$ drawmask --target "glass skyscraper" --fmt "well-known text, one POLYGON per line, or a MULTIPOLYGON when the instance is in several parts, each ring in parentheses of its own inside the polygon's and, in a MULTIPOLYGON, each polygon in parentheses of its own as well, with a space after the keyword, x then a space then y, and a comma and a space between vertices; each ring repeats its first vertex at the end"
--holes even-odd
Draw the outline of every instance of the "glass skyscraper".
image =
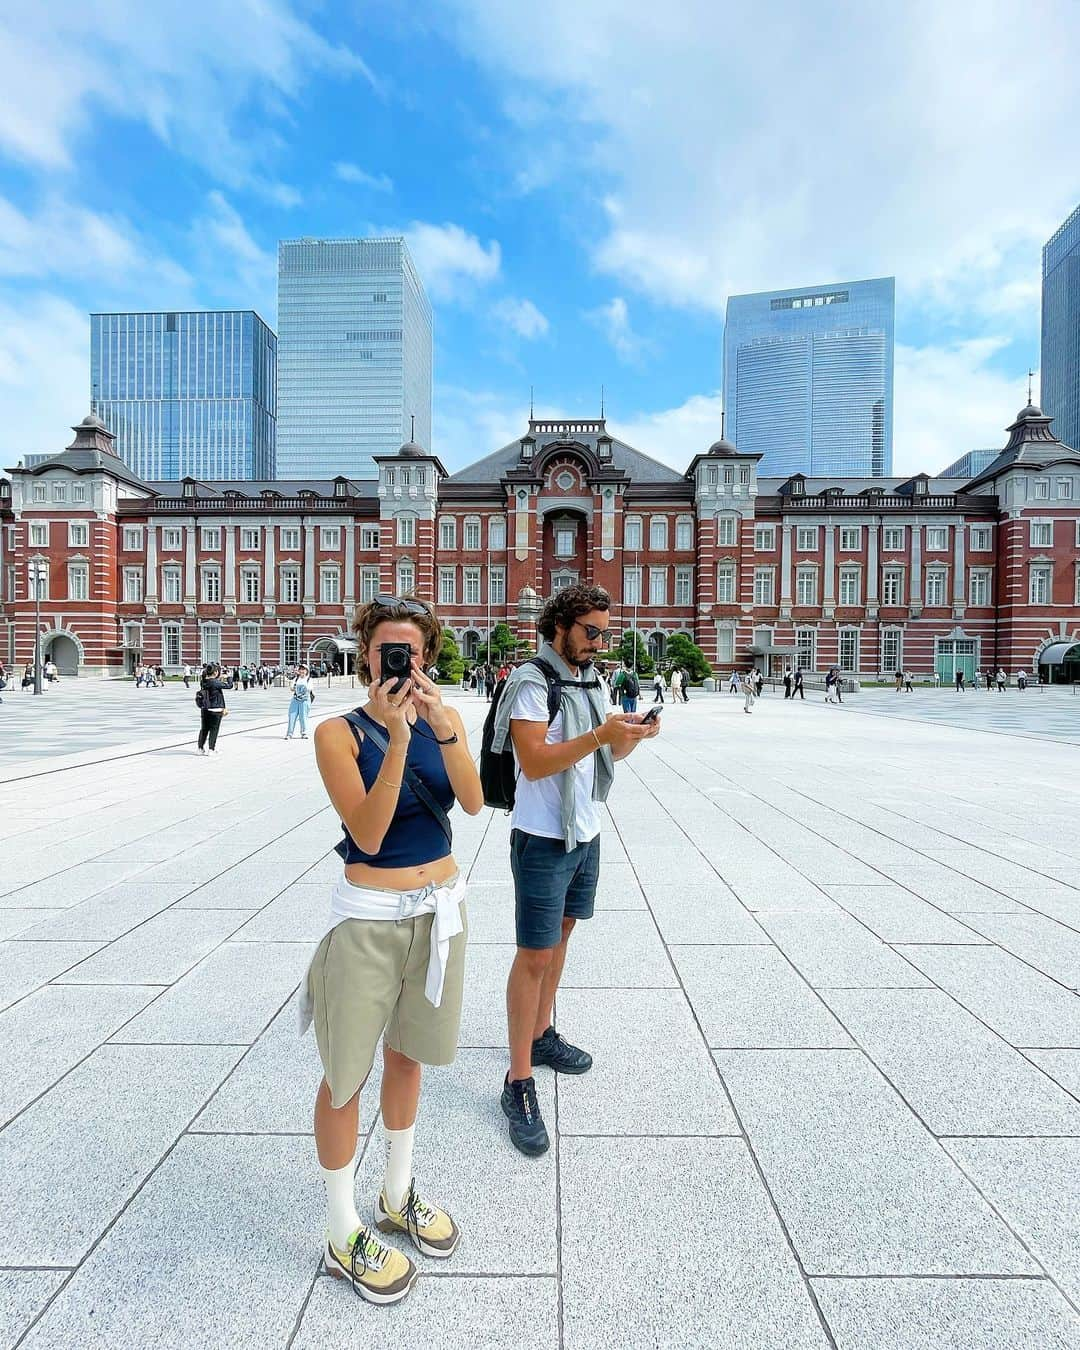
POLYGON ((341 473, 357 479, 377 476, 373 455, 393 453, 412 435, 425 449, 431 449, 432 369, 432 311, 403 237, 362 239, 300 239, 280 242, 278 305, 281 374, 277 469, 282 478, 328 477, 341 473))
POLYGON ((741 452, 763 454, 758 471, 763 476, 787 476, 797 471, 816 476, 859 477, 889 476, 892 466, 895 279, 879 279, 728 297, 725 322, 723 383, 727 434, 741 452))
POLYGON ((972 479, 982 472, 1001 452, 1001 448, 986 448, 969 451, 940 471, 936 476, 942 478, 953 478, 972 479))
POLYGON ((116 449, 123 461, 144 480, 174 480, 187 476, 208 480, 269 480, 275 478, 275 448, 277 339, 254 311, 195 311, 185 312, 101 313, 91 314, 91 406, 117 438, 116 449))
POLYGON ((1044 246, 1043 259, 1040 402, 1044 412, 1055 419, 1053 429, 1058 439, 1072 448, 1080 448, 1080 210, 1079 206, 1044 246))

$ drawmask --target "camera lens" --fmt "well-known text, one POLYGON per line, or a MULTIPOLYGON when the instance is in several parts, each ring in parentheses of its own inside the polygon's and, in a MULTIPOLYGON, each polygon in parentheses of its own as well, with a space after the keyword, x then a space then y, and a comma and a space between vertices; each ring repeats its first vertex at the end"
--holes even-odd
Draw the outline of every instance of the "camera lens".
POLYGON ((410 653, 398 647, 383 648, 382 668, 388 674, 399 676, 409 674, 411 670, 410 653))

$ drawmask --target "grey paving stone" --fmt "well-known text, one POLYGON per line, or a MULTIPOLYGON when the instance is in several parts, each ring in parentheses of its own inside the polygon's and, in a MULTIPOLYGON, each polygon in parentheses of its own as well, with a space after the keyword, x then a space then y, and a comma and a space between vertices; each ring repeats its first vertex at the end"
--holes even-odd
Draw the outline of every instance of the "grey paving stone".
POLYGON ((590 919, 577 924, 569 940, 562 987, 673 987, 677 981, 651 915, 646 911, 598 911, 590 919))
POLYGON ((600 873, 595 901, 597 909, 621 910, 628 909, 644 910, 646 906, 645 898, 634 871, 629 863, 609 861, 602 851, 600 873))
POLYGON ((1039 1274, 1036 1264, 881 1076, 861 1054, 830 1051, 725 1051, 715 1054, 724 1079, 796 1249, 809 1274, 871 1275, 1039 1274))
POLYGON ((912 894, 900 886, 886 884, 878 886, 831 886, 827 888, 829 894, 840 907, 858 919, 886 943, 948 944, 983 943, 986 939, 959 920, 952 918, 929 902, 912 894))
POLYGON ((41 986, 55 979, 98 950, 102 944, 95 942, 72 942, 58 941, 40 942, 14 939, 0 944, 0 1010, 9 1006, 41 986))
POLYGON ((0 1231, 0 1265, 71 1265, 82 1259, 98 1235, 178 1136, 240 1055, 235 1048, 103 1046, 0 1133, 0 1209, 6 1216, 0 1231))
POLYGON ((791 869, 785 871, 776 868, 737 870, 721 865, 720 870, 722 877, 746 908, 753 913, 786 913, 790 912, 837 913, 837 907, 823 890, 791 869))
POLYGON ((670 950, 692 1006, 711 1047, 809 1046, 850 1047, 850 1038, 815 993, 811 991, 779 951, 772 947, 705 947, 673 946, 670 950))
POLYGON ((323 1229, 320 1192, 309 1139, 285 1137, 191 1136, 182 1139, 23 1343, 26 1350, 56 1350, 57 1346, 77 1345, 86 1350, 116 1350, 118 1346, 155 1344, 185 1350, 207 1347, 285 1346, 319 1263, 323 1229), (251 1269, 259 1270, 258 1295, 253 1297, 251 1269), (168 1259, 162 1259, 163 1235, 167 1235, 168 1259))
POLYGON ((0 941, 14 938, 40 924, 58 911, 45 909, 18 909, 6 910, 0 909, 0 941))
POLYGON ((742 1139, 591 1139, 569 1138, 562 1141, 560 1163, 562 1208, 565 1345, 573 1350, 606 1350, 623 1331, 633 1345, 695 1350, 704 1345, 737 1346, 742 1350, 827 1346, 828 1341, 742 1139), (666 1262, 663 1281, 642 1277, 649 1258, 628 1257, 627 1244, 617 1227, 596 1225, 596 1196, 617 1193, 620 1211, 632 1218, 637 1248, 644 1253, 669 1252, 676 1233, 678 1259, 666 1262), (672 1173, 694 1180, 685 1186, 670 1187, 672 1173), (701 1223, 702 1207, 711 1220, 701 1223))
MULTIPOLYGON (((313 1033, 299 1037, 296 1000, 289 1001, 231 1072, 191 1126, 192 1132, 281 1133, 310 1133, 313 1129, 314 1098, 323 1075, 313 1033)), ((360 1098, 360 1132, 366 1134, 378 1115, 382 1063, 380 1051, 360 1098)))
POLYGON ((32 1271, 0 1270, 0 1347, 12 1347, 37 1315, 38 1315, 66 1278, 66 1271, 32 1271))
POLYGON ((505 1048, 507 1044, 506 999, 506 983, 516 951, 514 944, 470 944, 466 950, 466 968, 459 1045, 474 1048, 505 1048))
POLYGON ((312 884, 300 882, 291 885, 238 929, 233 936, 233 941, 244 942, 319 941, 326 934, 330 907, 330 887, 325 884, 312 884))
POLYGON ((476 883, 469 881, 465 906, 468 918, 469 944, 499 943, 515 945, 516 941, 514 888, 512 882, 490 883, 476 883))
MULTIPOLYGON (((587 990, 563 989, 557 997, 556 1024, 565 1037, 593 1054, 593 1067, 586 1075, 559 1077, 558 1123, 561 1134, 640 1136, 651 1135, 710 1136, 740 1132, 703 1039, 681 990, 587 990)), ((539 1069, 536 1077, 541 1084, 551 1080, 551 1070, 539 1069)))
POLYGON ((139 1016, 131 1021, 114 1040, 125 1043, 228 1044, 253 1042, 302 979, 316 943, 228 943, 216 949, 139 1016))
POLYGON ((1080 1099, 1080 1050, 1029 1050, 1024 1052, 1026 1057, 1041 1068, 1051 1077, 1075 1097, 1080 1099))
POLYGON ((189 892, 179 904, 178 908, 232 908, 244 910, 258 910, 285 891, 307 870, 303 862, 280 862, 245 861, 219 873, 196 889, 189 892))
POLYGON ((905 867, 890 870, 891 879, 905 887, 920 897, 952 914, 1020 912, 1020 907, 1008 896, 965 875, 929 863, 923 867, 905 867))
POLYGON ((725 885, 718 881, 710 885, 690 884, 685 887, 677 881, 664 887, 652 886, 647 893, 649 907, 665 942, 687 944, 745 945, 768 944, 769 939, 755 918, 725 885))
POLYGON ((1023 1240, 1074 1304, 1080 1299, 1080 1139, 948 1140, 945 1146, 1023 1240))
POLYGON ((40 988, 13 1007, 0 1014, 0 1063, 5 1067, 0 1079, 0 1125, 7 1121, 148 1004, 158 991, 140 987, 87 987, 52 985, 40 988))
POLYGON ((971 916, 970 924, 994 942, 1051 978, 1074 989, 1080 987, 1080 933, 1042 915, 995 915, 971 916))
POLYGON ((503 1350, 522 1341, 522 1328, 528 1326, 528 1344, 541 1348, 558 1344, 558 1285, 551 1277, 456 1277, 449 1271, 450 1278, 421 1279, 404 1302, 378 1311, 383 1315, 374 1321, 368 1310, 341 1281, 318 1279, 292 1346, 293 1350, 326 1350, 327 1346, 360 1340, 368 1350, 401 1350, 401 1346, 427 1344, 435 1327, 458 1344, 476 1350, 503 1350))
POLYGON ((905 946, 901 949, 911 962, 1014 1046, 1038 1048, 1080 1048, 1080 998, 1009 954, 994 947, 945 947, 905 946))
POLYGON ((240 926, 247 916, 238 912, 202 912, 182 911, 172 908, 159 914, 100 950, 96 955, 67 971, 59 982, 89 984, 169 984, 178 979, 240 926))
POLYGON ((8 885, 9 880, 14 882, 15 867, 5 868, 5 879, 0 879, 0 908, 8 909, 41 908, 66 909, 78 904, 101 891, 112 887, 123 877, 140 873, 146 864, 135 862, 112 863, 93 860, 82 861, 61 871, 60 850, 51 848, 45 855, 42 879, 25 886, 8 885))
POLYGON ((1055 1288, 1043 1279, 950 1279, 946 1280, 862 1279, 821 1279, 811 1281, 839 1350, 981 1350, 1071 1350, 1080 1344, 1080 1318, 1055 1288))
POLYGON ((1017 887, 1013 893, 1018 906, 1022 905, 1025 912, 1033 911, 1066 925, 1073 929, 1080 929, 1080 892, 1054 882, 1039 879, 1039 883, 1030 888, 1017 887))
POLYGON ((939 989, 909 990, 827 990, 821 995, 846 1028, 934 1134, 1080 1134, 1080 1104, 939 989))
POLYGON ((894 988, 927 986, 927 978, 851 917, 813 914, 762 914, 759 919, 763 928, 813 988, 871 987, 894 988))
POLYGON ((182 893, 185 883, 172 884, 160 883, 149 885, 134 880, 103 892, 71 909, 49 915, 33 929, 22 935, 27 938, 40 940, 73 939, 112 941, 169 907, 182 893))
MULTIPOLYGON (((526 1160, 511 1146, 499 1099, 506 1068, 506 1051, 462 1050, 451 1067, 425 1070, 416 1130, 415 1161, 417 1188, 451 1212, 464 1234, 453 1260, 454 1275, 523 1275, 554 1274, 557 1267, 555 1149, 537 1159, 526 1160)), ((385 1152, 380 1130, 377 1126, 356 1178, 360 1213, 375 1202, 382 1181, 385 1152)), ((545 1084, 539 1090, 541 1108, 553 1124, 555 1115, 554 1091, 545 1084)), ((441 1263, 418 1255, 417 1262, 424 1269, 441 1269, 441 1263)))

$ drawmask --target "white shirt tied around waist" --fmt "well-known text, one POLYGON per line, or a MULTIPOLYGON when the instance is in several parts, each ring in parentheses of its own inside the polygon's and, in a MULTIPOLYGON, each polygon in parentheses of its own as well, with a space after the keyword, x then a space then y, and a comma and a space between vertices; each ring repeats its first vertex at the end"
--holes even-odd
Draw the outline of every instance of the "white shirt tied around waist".
MULTIPOLYGON (((403 892, 356 885, 343 875, 334 884, 331 894, 330 914, 320 941, 343 921, 353 919, 397 922, 427 914, 434 914, 430 932, 430 948, 424 995, 435 1008, 440 1007, 451 939, 464 930, 459 908, 465 895, 466 884, 463 876, 459 874, 446 883, 430 883, 421 888, 403 892)), ((299 1007, 300 1035, 304 1034, 312 1024, 314 1010, 306 975, 300 989, 299 1007)))

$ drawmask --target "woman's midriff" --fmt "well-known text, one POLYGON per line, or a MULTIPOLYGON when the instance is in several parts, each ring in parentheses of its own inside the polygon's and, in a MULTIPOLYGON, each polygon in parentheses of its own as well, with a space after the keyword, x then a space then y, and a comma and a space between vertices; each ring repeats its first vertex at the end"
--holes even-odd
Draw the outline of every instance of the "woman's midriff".
POLYGON ((347 864, 344 869, 346 878, 353 884, 391 890, 407 891, 420 889, 429 884, 439 884, 447 881, 458 873, 459 869, 451 854, 442 858, 426 863, 410 867, 390 868, 377 868, 365 863, 347 864))

